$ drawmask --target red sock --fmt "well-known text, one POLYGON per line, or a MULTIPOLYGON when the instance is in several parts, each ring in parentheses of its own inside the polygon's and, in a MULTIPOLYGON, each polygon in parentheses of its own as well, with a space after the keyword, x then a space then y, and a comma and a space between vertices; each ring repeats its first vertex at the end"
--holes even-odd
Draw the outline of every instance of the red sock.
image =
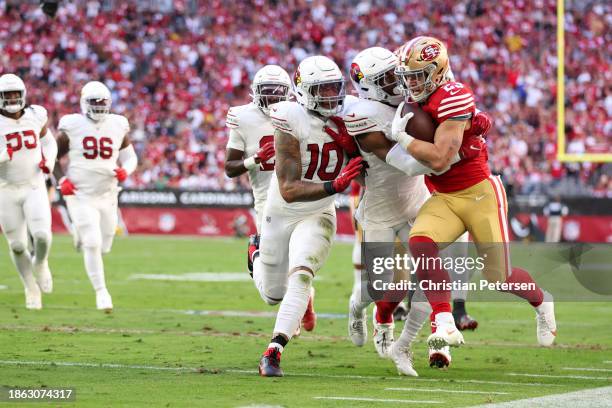
POLYGON ((393 313, 399 302, 382 300, 376 302, 376 316, 375 316, 377 323, 384 324, 388 324, 393 322, 393 313))
POLYGON ((508 292, 513 294, 526 300, 534 307, 539 306, 543 301, 543 296, 544 296, 542 291, 532 278, 528 272, 520 268, 514 267, 512 269, 512 274, 507 278, 506 282, 508 283, 525 284, 523 283, 533 284, 535 287, 535 289, 527 290, 509 290, 508 292))
MULTIPOLYGON (((422 263, 429 260, 430 268, 426 270, 425 265, 420 264, 416 271, 416 276, 420 282, 428 280, 432 283, 452 282, 446 270, 444 270, 438 262, 432 262, 433 259, 438 257, 439 249, 437 244, 430 238, 423 236, 414 236, 409 239, 409 247, 413 258, 420 258, 422 263)), ((433 310, 431 316, 434 322, 436 313, 451 312, 450 297, 450 290, 425 290, 424 292, 433 310)))

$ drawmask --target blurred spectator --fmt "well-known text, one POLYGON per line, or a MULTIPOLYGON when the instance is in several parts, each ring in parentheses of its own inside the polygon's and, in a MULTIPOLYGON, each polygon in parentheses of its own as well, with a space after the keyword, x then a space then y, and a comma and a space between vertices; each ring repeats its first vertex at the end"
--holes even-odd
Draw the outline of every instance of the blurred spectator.
MULTIPOLYGON (((511 192, 528 193, 555 191, 585 193, 610 187, 598 165, 563 165, 556 161, 556 0, 486 2, 477 0, 423 2, 403 0, 348 1, 296 0, 284 2, 260 0, 212 1, 83 0, 63 3, 54 21, 45 17, 34 1, 0 1, 0 73, 14 72, 23 77, 28 87, 29 102, 43 104, 49 111, 52 128, 61 116, 79 109, 79 93, 83 83, 94 79, 104 81, 113 92, 113 111, 128 116, 132 125, 132 137, 141 160, 140 169, 128 180, 129 187, 209 189, 233 190, 247 187, 246 179, 228 180, 221 171, 227 137, 224 120, 228 106, 248 103, 250 79, 263 64, 279 64, 291 73, 302 58, 319 53, 331 56, 346 72, 353 56, 362 49, 376 45, 394 49, 415 35, 430 34, 447 42, 455 75, 474 89, 480 108, 489 111, 496 121, 489 138, 491 166, 502 174, 511 192)), ((610 149, 612 102, 610 91, 610 4, 603 1, 569 1, 566 7, 566 91, 568 148, 591 153, 610 149)))

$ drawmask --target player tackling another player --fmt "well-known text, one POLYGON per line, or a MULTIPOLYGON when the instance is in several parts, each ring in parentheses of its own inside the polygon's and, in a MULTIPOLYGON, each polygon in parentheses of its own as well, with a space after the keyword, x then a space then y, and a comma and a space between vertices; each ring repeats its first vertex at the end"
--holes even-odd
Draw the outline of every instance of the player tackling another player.
MULTIPOLYGON (((468 230, 480 255, 485 258, 484 276, 489 281, 536 285, 534 290, 511 290, 510 292, 530 302, 536 312, 538 343, 544 346, 551 346, 556 336, 556 327, 552 297, 538 287, 527 272, 510 264, 507 218, 507 202, 503 185, 499 177, 492 176, 488 167, 486 145, 474 158, 458 162, 442 174, 428 176, 435 190, 432 196, 421 208, 410 233, 409 246, 413 257, 436 258, 442 248, 468 230)), ((420 37, 398 50, 399 64, 396 71, 406 95, 434 119, 437 126, 433 143, 416 139, 404 131, 413 113, 402 116, 402 105, 398 108, 392 124, 392 137, 413 157, 437 172, 447 168, 458 151, 471 143, 470 136, 474 133, 469 120, 475 115, 475 102, 473 94, 469 87, 459 82, 448 80, 446 76, 449 66, 447 50, 443 42, 431 37, 420 37)), ((436 349, 463 344, 463 337, 456 327, 450 307, 450 291, 442 290, 425 291, 427 298, 433 310, 431 316, 433 332, 428 339, 429 346, 436 349)), ((418 267, 416 273, 419 280, 429 280, 435 283, 449 281, 448 273, 434 262, 430 269, 418 267)))
POLYGON ((48 256, 51 244, 51 212, 43 173, 49 174, 53 169, 57 152, 57 147, 54 137, 47 128, 47 111, 43 106, 26 104, 26 88, 24 82, 15 74, 5 74, 0 77, 0 225, 9 245, 11 258, 16 267, 24 286, 26 309, 42 309, 42 293, 51 293, 53 287, 51 275, 48 264, 48 256), (28 230, 33 238, 34 244, 34 255, 32 259, 28 250, 28 230))
POLYGON ((69 213, 74 225, 77 246, 83 253, 85 268, 96 294, 96 308, 109 312, 113 309, 112 299, 107 289, 102 255, 110 252, 116 230, 118 219, 117 202, 119 189, 118 184, 124 181, 137 167, 137 157, 128 135, 130 128, 127 117, 110 113, 111 103, 111 94, 108 88, 100 82, 94 81, 88 83, 82 88, 80 102, 82 112, 64 116, 59 120, 58 151, 58 158, 68 154, 69 160, 67 174, 59 182, 61 192, 66 202, 69 213))

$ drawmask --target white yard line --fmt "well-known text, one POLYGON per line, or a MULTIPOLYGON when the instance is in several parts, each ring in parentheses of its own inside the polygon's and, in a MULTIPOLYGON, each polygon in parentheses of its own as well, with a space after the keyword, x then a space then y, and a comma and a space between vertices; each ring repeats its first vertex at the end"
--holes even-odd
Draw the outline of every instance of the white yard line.
POLYGON ((411 388, 403 387, 392 388, 385 388, 386 391, 408 391, 427 392, 448 393, 471 394, 483 394, 490 395, 488 394, 501 395, 508 395, 511 393, 505 392, 483 391, 456 390, 452 390, 435 388, 417 388, 409 387, 411 388))
POLYGON ((573 379, 596 380, 601 380, 608 381, 612 380, 612 377, 595 377, 591 376, 571 375, 553 375, 539 374, 517 373, 508 373, 505 375, 512 376, 534 377, 539 378, 560 378, 573 379))
POLYGON ((395 399, 387 399, 369 398, 353 397, 331 396, 316 396, 312 399, 323 400, 330 400, 353 401, 376 402, 381 402, 385 403, 392 402, 406 403, 429 404, 438 404, 446 402, 444 401, 429 401, 417 400, 395 399))
POLYGON ((565 367, 561 368, 564 370, 575 371, 582 371, 601 372, 612 372, 612 369, 596 368, 589 368, 571 367, 565 367))
POLYGON ((48 366, 86 367, 91 368, 120 369, 138 369, 164 371, 196 371, 197 369, 185 367, 166 367, 142 365, 132 365, 108 363, 98 363, 76 362, 68 362, 36 361, 1 360, 0 361, 0 365, 25 365, 48 366))
POLYGON ((503 403, 479 405, 472 408, 553 408, 563 407, 582 408, 609 408, 612 397, 612 387, 603 387, 560 394, 556 394, 540 397, 512 401, 503 403))
POLYGON ((4 290, 8 289, 8 286, 4 285, 0 285, 0 290, 4 290))
POLYGON ((612 361, 603 361, 604 364, 612 364, 612 361))

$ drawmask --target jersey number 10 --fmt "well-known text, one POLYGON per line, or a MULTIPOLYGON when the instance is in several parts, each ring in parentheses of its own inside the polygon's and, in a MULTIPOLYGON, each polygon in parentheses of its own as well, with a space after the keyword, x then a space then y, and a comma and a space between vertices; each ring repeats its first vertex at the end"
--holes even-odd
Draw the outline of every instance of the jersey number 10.
POLYGON ((107 137, 101 137, 98 142, 98 139, 92 136, 88 136, 83 138, 82 142, 84 151, 83 156, 87 159, 96 159, 99 157, 102 159, 110 159, 113 154, 113 142, 111 138, 107 137))

